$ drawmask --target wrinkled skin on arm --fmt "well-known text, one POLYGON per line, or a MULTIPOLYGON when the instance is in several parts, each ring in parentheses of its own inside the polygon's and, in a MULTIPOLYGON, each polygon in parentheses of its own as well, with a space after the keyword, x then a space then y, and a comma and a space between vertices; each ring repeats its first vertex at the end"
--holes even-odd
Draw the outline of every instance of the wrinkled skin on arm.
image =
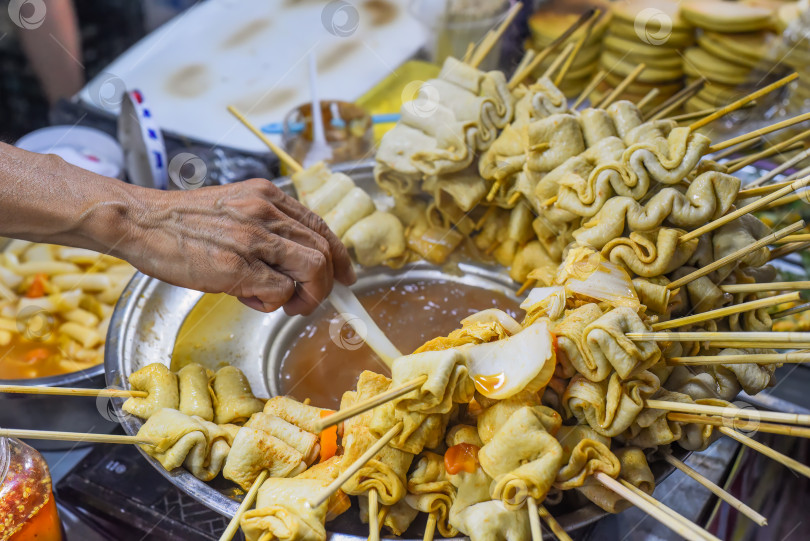
POLYGON ((331 290, 334 279, 350 285, 355 278, 346 249, 321 219, 266 179, 251 179, 244 182, 189 191, 159 191, 127 184, 80 169, 55 156, 34 154, 0 143, 0 235, 40 242, 48 242, 86 248, 109 254, 128 261, 141 271, 171 284, 211 293, 224 292, 235 296, 252 308, 267 312, 283 307, 288 314, 307 314, 312 312, 331 290))

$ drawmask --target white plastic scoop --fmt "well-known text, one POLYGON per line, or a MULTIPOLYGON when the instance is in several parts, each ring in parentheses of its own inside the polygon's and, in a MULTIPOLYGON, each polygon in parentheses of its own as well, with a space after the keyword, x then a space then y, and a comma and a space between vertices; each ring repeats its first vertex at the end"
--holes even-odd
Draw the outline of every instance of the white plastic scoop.
POLYGON ((394 360, 403 355, 383 332, 362 305, 352 290, 345 285, 335 282, 328 299, 339 314, 345 314, 351 316, 344 318, 390 369, 394 360))

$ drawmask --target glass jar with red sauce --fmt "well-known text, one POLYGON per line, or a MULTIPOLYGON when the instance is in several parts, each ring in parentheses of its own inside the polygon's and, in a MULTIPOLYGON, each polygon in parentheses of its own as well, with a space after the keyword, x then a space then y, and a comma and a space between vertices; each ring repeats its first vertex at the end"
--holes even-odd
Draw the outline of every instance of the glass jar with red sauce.
POLYGON ((15 439, 0 437, 0 541, 62 541, 62 530, 52 490, 51 478, 47 464, 41 454, 31 447, 15 439))

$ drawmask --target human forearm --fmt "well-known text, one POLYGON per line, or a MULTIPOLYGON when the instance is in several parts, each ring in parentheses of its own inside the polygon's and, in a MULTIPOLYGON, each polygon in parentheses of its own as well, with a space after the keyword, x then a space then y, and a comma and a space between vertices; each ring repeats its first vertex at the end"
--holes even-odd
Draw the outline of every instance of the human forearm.
POLYGON ((346 249, 321 219, 266 179, 252 179, 232 185, 168 192, 137 187, 91 173, 66 163, 58 157, 33 154, 0 143, 0 235, 40 242, 58 243, 95 250, 125 259, 143 272, 170 283, 207 292, 225 292, 238 297, 253 308, 269 312, 282 306, 291 314, 310 313, 332 289, 333 278, 347 284, 356 279, 346 249))
POLYGON ((92 249, 124 258, 122 242, 134 232, 130 225, 133 213, 144 212, 148 190, 138 189, 119 181, 88 172, 65 162, 57 156, 32 153, 0 143, 0 235, 34 241, 50 242, 92 249))

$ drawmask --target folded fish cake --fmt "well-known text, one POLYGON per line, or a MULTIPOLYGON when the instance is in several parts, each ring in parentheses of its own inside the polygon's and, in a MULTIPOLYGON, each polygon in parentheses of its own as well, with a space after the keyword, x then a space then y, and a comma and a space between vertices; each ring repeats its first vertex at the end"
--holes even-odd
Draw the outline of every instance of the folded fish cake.
POLYGON ((216 424, 243 423, 254 413, 262 411, 265 403, 254 396, 246 376, 238 368, 231 366, 225 366, 216 372, 213 381, 213 387, 216 398, 215 413, 215 420, 216 424))
POLYGON ((295 449, 281 440, 263 431, 247 427, 241 427, 235 437, 222 471, 224 477, 234 482, 245 490, 249 490, 254 481, 263 470, 267 470, 270 477, 284 477, 293 476, 304 471, 308 465, 303 461, 303 455, 295 449))
POLYGON ((122 406, 123 410, 140 418, 147 419, 162 408, 178 409, 180 401, 178 382, 177 376, 164 365, 159 363, 152 363, 131 374, 129 380, 131 388, 137 391, 145 391, 149 394, 146 398, 132 397, 127 399, 122 406))

